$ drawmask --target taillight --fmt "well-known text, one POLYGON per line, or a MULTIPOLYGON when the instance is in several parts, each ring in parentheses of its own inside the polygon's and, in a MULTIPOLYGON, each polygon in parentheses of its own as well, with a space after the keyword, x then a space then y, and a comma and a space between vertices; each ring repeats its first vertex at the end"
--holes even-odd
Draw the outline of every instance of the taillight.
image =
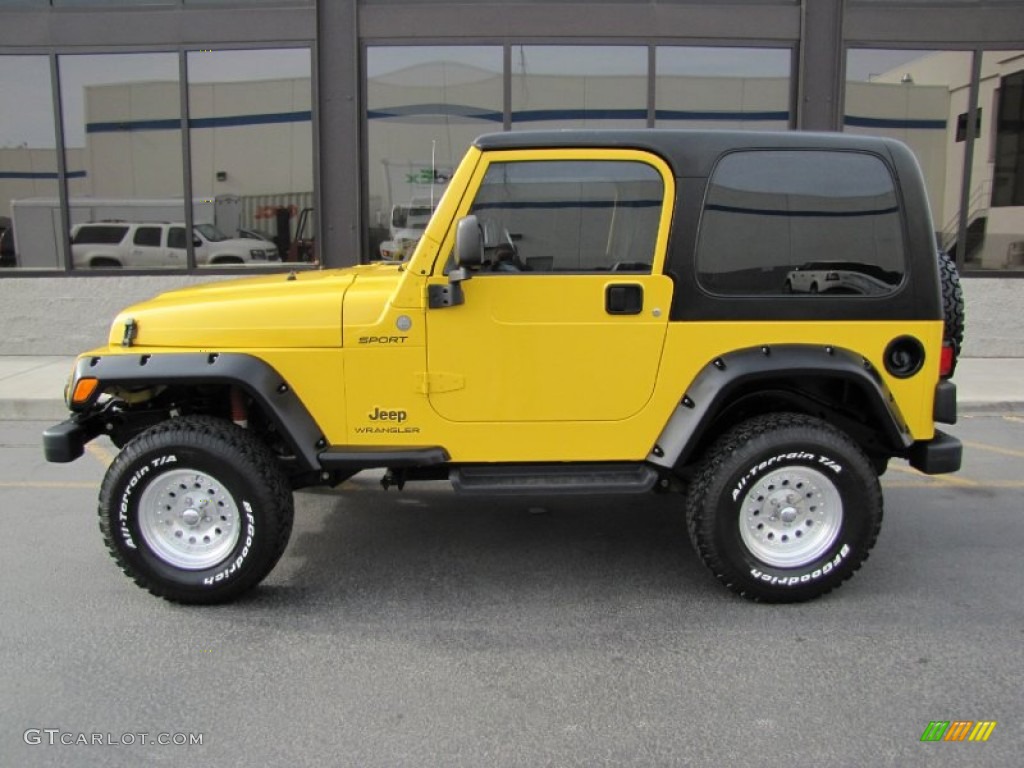
POLYGON ((940 364, 940 376, 943 378, 948 378, 952 376, 954 368, 954 349, 952 341, 944 341, 941 353, 940 364))

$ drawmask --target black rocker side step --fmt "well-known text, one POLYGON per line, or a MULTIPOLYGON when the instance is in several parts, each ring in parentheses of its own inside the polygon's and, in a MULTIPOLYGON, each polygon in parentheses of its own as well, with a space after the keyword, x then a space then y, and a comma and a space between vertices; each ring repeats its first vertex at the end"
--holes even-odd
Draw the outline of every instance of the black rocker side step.
POLYGON ((537 495, 611 493, 642 493, 652 490, 658 478, 658 472, 648 465, 641 463, 597 463, 593 464, 526 464, 504 465, 468 465, 452 468, 449 479, 456 490, 464 493, 481 494, 537 495))

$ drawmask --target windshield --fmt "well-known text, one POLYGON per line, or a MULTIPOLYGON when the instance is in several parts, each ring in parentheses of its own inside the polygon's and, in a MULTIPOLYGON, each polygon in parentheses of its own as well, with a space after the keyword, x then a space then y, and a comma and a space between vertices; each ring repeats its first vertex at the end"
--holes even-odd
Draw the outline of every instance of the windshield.
POLYGON ((228 239, 227 236, 222 233, 212 224, 200 224, 195 226, 195 230, 199 232, 207 241, 214 242, 222 241, 228 239))

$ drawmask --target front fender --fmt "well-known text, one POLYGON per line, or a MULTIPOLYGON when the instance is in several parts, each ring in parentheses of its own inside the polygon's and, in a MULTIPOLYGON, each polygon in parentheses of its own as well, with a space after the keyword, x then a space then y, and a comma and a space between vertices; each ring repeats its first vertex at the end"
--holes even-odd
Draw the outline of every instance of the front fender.
MULTIPOLYGON (((81 426, 81 430, 66 428, 64 432, 73 431, 86 442, 100 433, 85 425, 99 414, 101 393, 115 387, 133 388, 167 385, 180 386, 214 384, 225 384, 237 387, 249 394, 262 408, 280 433, 290 444, 300 468, 310 470, 320 467, 316 456, 325 446, 324 434, 305 406, 286 381, 272 366, 255 356, 239 353, 193 353, 123 354, 83 356, 77 361, 69 392, 74 392, 78 381, 87 378, 97 379, 98 384, 92 395, 83 402, 70 404, 74 415, 69 423, 81 426)), ((70 452, 65 451, 62 455, 74 457, 76 450, 73 445, 70 452)))

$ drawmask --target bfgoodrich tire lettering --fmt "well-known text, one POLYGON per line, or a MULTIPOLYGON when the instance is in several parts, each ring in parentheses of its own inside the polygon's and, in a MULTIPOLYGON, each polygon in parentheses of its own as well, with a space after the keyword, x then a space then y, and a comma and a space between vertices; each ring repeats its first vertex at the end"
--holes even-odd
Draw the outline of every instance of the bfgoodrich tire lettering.
POLYGON ((808 600, 826 593, 850 577, 862 564, 876 540, 882 519, 882 496, 877 477, 867 456, 843 433, 815 417, 784 413, 757 417, 737 425, 712 446, 688 493, 687 506, 688 531, 697 553, 708 568, 731 590, 750 599, 771 602, 794 602, 808 600))
POLYGON ((269 573, 285 549, 292 527, 293 505, 290 489, 270 450, 243 429, 217 418, 194 416, 163 422, 129 442, 108 470, 100 492, 99 511, 100 527, 109 550, 124 572, 155 595, 182 603, 210 603, 231 600, 256 585, 269 573))

